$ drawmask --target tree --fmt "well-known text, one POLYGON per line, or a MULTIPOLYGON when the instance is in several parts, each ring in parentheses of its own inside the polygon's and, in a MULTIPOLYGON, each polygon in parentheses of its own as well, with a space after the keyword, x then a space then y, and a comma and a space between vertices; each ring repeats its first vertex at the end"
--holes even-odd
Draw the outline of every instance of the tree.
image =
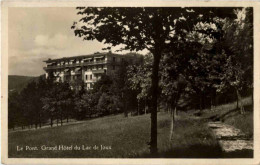
POLYGON ((99 99, 97 107, 99 112, 102 116, 105 115, 106 115, 110 114, 111 108, 111 99, 106 93, 102 93, 101 97, 99 99))
POLYGON ((123 60, 122 65, 120 65, 118 69, 112 77, 113 81, 112 85, 110 89, 110 93, 114 96, 116 96, 115 98, 119 99, 118 103, 119 102, 122 102, 120 109, 123 109, 125 118, 126 117, 128 117, 128 113, 130 108, 134 107, 136 98, 136 94, 129 88, 128 83, 128 78, 126 73, 127 73, 129 65, 132 65, 127 62, 128 61, 124 61, 123 60))
POLYGON ((58 88, 59 88, 57 96, 57 104, 59 108, 59 110, 58 114, 60 117, 61 126, 63 123, 63 116, 65 115, 67 119, 67 123, 68 122, 69 114, 72 108, 73 93, 71 89, 71 87, 69 83, 63 82, 65 83, 58 83, 58 88))
POLYGON ((37 89, 37 84, 35 81, 31 81, 33 82, 28 83, 26 87, 26 88, 21 91, 21 99, 20 101, 21 105, 21 109, 23 109, 24 123, 26 125, 30 125, 28 126, 32 127, 34 123, 36 129, 38 125, 38 116, 40 109, 39 104, 38 104, 40 100, 37 89))
POLYGON ((15 91, 15 92, 10 93, 8 99, 8 128, 16 129, 15 128, 17 125, 18 127, 20 123, 18 122, 22 120, 21 108, 19 108, 20 99, 19 95, 20 96, 18 92, 15 91))
POLYGON ((97 114, 97 106, 99 98, 100 97, 96 94, 98 93, 93 93, 92 91, 88 91, 81 96, 81 97, 76 99, 76 106, 77 114, 76 116, 77 118, 82 120, 83 119, 87 116, 90 118, 93 116, 91 115, 97 114))
POLYGON ((174 34, 179 32, 183 35, 183 30, 189 31, 189 29, 193 24, 202 20, 207 21, 211 21, 211 18, 217 15, 226 17, 233 8, 194 8, 190 9, 182 8, 140 8, 108 8, 78 7, 79 13, 83 17, 78 21, 84 25, 77 25, 76 21, 72 27, 74 30, 76 36, 83 37, 84 40, 97 40, 113 46, 124 44, 126 46, 122 49, 137 51, 147 49, 153 54, 153 66, 151 78, 152 81, 151 86, 151 104, 148 105, 151 112, 151 140, 150 144, 151 146, 150 150, 153 157, 157 152, 157 98, 159 77, 158 76, 159 65, 162 54, 164 50, 175 46, 174 41, 178 40, 174 34), (198 19, 200 15, 204 15, 202 19, 198 19), (183 16, 186 20, 184 21, 180 21, 183 16))
POLYGON ((50 122, 51 128, 53 125, 53 121, 56 116, 57 123, 57 127, 58 125, 59 119, 61 119, 62 111, 61 107, 63 100, 62 100, 64 96, 62 93, 64 89, 61 84, 60 82, 56 82, 52 81, 49 79, 47 79, 47 84, 48 90, 46 90, 45 94, 41 99, 41 100, 43 103, 43 108, 45 112, 47 112, 51 121, 50 122))
POLYGON ((151 86, 151 80, 152 68, 153 58, 152 54, 148 54, 144 56, 144 60, 143 64, 137 65, 132 65, 128 66, 127 71, 127 73, 128 85, 130 89, 137 92, 138 107, 137 107, 139 110, 139 103, 142 101, 140 100, 144 100, 145 104, 144 109, 145 107, 145 114, 146 112, 146 107, 148 102, 150 102, 151 98, 151 92, 150 94, 151 86))
POLYGON ((113 83, 113 82, 111 78, 111 77, 105 74, 104 73, 101 77, 101 79, 96 82, 93 87, 93 92, 96 93, 96 92, 107 93, 109 92, 111 87, 113 83))
MULTIPOLYGON (((253 88, 253 29, 253 8, 245 8, 241 10, 237 10, 237 15, 239 12, 241 17, 239 17, 235 20, 226 20, 223 27, 224 35, 224 42, 227 46, 225 50, 230 52, 228 56, 225 65, 224 63, 225 71, 221 75, 223 78, 218 90, 221 91, 230 86, 234 88, 236 92, 238 100, 240 103, 240 110, 241 114, 245 113, 244 109, 241 95, 241 91, 246 88, 247 89, 253 88)), ((252 95, 253 97, 253 92, 252 95)))

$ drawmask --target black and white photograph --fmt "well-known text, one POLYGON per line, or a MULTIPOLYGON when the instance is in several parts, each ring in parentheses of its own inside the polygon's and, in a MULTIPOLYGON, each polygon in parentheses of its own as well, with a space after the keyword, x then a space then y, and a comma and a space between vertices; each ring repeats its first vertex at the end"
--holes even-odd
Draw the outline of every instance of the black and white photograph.
POLYGON ((2 145, 6 145, 2 152, 8 160, 20 158, 26 159, 51 158, 59 159, 82 158, 82 163, 90 158, 111 158, 136 160, 167 160, 169 165, 173 159, 196 160, 207 159, 208 161, 238 159, 252 161, 256 159, 255 130, 259 126, 255 114, 259 115, 258 108, 253 104, 260 101, 255 99, 255 83, 254 79, 256 62, 255 48, 260 45, 255 44, 255 21, 256 9, 255 5, 201 6, 173 6, 115 6, 81 5, 67 6, 6 7, 8 44, 6 53, 2 53, 2 73, 2 93, 6 91, 2 105, 2 121, 6 121, 5 130, 2 134, 2 145), (7 82, 4 90, 3 78, 7 82))

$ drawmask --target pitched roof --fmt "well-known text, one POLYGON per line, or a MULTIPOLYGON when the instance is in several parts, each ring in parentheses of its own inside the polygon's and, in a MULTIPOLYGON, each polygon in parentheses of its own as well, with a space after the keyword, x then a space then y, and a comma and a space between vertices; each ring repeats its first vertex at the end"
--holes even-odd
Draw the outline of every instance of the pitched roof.
POLYGON ((54 59, 49 59, 42 62, 49 62, 47 63, 53 62, 64 61, 68 61, 72 59, 83 59, 87 57, 94 57, 107 55, 120 56, 134 57, 138 54, 133 53, 123 54, 117 54, 109 52, 101 52, 103 53, 98 52, 97 53, 85 55, 81 55, 77 56, 66 57, 54 59))

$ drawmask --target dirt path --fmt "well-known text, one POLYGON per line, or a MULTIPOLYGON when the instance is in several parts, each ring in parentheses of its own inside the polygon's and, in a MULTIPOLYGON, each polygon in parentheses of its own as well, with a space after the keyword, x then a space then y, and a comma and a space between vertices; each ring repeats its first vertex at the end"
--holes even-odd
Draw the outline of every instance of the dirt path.
POLYGON ((252 150, 253 152, 253 140, 246 137, 246 135, 238 129, 234 127, 224 123, 220 122, 209 122, 208 125, 212 130, 219 141, 219 143, 221 146, 223 151, 227 152, 231 152, 241 150, 252 150))

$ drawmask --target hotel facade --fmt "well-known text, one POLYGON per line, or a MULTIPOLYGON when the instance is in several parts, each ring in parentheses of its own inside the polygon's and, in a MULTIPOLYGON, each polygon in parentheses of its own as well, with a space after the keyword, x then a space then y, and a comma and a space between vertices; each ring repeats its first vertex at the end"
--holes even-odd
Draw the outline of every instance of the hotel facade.
POLYGON ((111 53, 112 52, 105 53, 101 53, 97 52, 97 53, 86 55, 70 57, 66 57, 57 59, 49 59, 45 61, 46 65, 43 69, 45 70, 46 74, 46 78, 52 74, 56 81, 67 82, 84 82, 87 89, 92 89, 95 82, 99 80, 103 74, 110 76, 116 73, 116 72, 121 66, 126 64, 126 62, 130 64, 134 64, 142 62, 143 56, 138 54, 133 53, 125 54, 126 55, 111 53))

